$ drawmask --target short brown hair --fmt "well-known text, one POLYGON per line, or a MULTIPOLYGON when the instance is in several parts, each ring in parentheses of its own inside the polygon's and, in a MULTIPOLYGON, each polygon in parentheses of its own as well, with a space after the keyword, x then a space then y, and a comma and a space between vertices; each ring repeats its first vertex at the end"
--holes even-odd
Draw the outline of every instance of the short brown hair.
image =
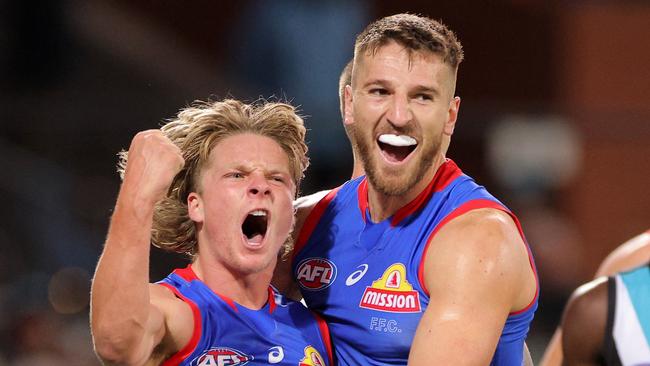
MULTIPOLYGON (((285 103, 263 102, 247 104, 231 99, 216 102, 196 102, 191 106, 180 111, 175 119, 162 126, 161 131, 181 149, 185 163, 184 167, 175 177, 164 199, 157 203, 154 212, 152 232, 152 244, 165 250, 182 253, 194 256, 198 251, 195 225, 188 215, 187 200, 189 193, 197 190, 202 168, 208 163, 210 152, 223 138, 242 133, 251 133, 272 138, 284 151, 288 156, 290 172, 295 183, 297 191, 309 162, 306 151, 304 122, 293 106, 285 103)), ((122 175, 126 164, 127 154, 121 153, 118 170, 122 175)))
POLYGON ((369 51, 373 53, 391 41, 395 41, 410 51, 416 51, 425 50, 441 56, 443 61, 456 70, 464 57, 462 46, 454 33, 441 22, 422 16, 406 13, 402 13, 382 18, 370 24, 357 36, 355 44, 355 58, 362 52, 369 51))

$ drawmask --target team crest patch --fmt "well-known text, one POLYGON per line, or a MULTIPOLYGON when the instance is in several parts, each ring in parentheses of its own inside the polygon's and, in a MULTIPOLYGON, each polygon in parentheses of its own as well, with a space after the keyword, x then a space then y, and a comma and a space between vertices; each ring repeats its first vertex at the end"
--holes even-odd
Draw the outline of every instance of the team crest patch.
POLYGON ((405 266, 401 263, 395 263, 388 267, 382 276, 365 289, 359 307, 387 312, 406 313, 414 313, 421 312, 419 294, 406 279, 406 271, 405 266))
POLYGON ((224 347, 217 347, 211 349, 204 353, 192 362, 193 365, 202 366, 218 366, 233 365, 242 366, 247 364, 253 360, 253 356, 249 356, 235 349, 224 347))
POLYGON ((323 258, 307 258, 299 263, 296 272, 296 279, 301 287, 307 290, 320 290, 329 287, 334 281, 336 277, 337 271, 336 267, 333 262, 323 258))
POLYGON ((322 357, 316 349, 312 346, 307 346, 304 350, 305 357, 300 361, 299 366, 324 366, 326 365, 322 357))

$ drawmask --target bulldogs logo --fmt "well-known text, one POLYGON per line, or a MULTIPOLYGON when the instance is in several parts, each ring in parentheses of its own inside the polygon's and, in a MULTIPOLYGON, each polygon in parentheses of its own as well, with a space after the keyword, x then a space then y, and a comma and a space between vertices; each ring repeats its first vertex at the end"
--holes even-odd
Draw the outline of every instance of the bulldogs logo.
POLYGON ((307 346, 304 350, 305 357, 300 361, 299 366, 324 366, 326 365, 322 357, 316 349, 312 346, 307 346))
POLYGON ((330 286, 335 280, 337 272, 336 267, 333 262, 323 258, 307 258, 299 263, 296 272, 296 278, 301 287, 307 290, 321 290, 330 286))

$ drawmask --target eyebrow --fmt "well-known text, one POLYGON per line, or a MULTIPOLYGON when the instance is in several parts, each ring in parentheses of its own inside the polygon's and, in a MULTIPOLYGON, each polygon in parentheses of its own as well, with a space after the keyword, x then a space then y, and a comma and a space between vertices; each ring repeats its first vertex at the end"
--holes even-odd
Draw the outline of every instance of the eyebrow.
MULTIPOLYGON (((290 176, 291 176, 291 170, 288 166, 286 170, 282 170, 277 168, 268 169, 264 169, 265 176, 266 175, 284 174, 290 176)), ((242 164, 238 164, 235 166, 233 166, 228 169, 231 169, 241 171, 247 173, 249 173, 256 169, 254 168, 249 165, 242 164)))
POLYGON ((374 84, 376 84, 384 86, 391 84, 388 80, 382 79, 375 79, 365 83, 362 87, 363 88, 369 87, 370 86, 374 84))
MULTIPOLYGON (((410 92, 419 93, 425 92, 433 94, 435 96, 440 96, 441 94, 440 90, 434 86, 418 85, 410 90, 410 92)), ((366 88, 373 85, 377 85, 386 87, 391 85, 392 83, 385 79, 374 79, 364 84, 362 88, 366 88)))
POLYGON ((268 174, 273 175, 279 174, 282 175, 286 175, 291 176, 290 169, 287 169, 286 171, 274 169, 272 170, 267 171, 268 174))
POLYGON ((416 93, 420 93, 424 92, 426 93, 430 93, 436 96, 440 96, 440 92, 438 88, 427 86, 421 85, 416 87, 412 90, 416 93))

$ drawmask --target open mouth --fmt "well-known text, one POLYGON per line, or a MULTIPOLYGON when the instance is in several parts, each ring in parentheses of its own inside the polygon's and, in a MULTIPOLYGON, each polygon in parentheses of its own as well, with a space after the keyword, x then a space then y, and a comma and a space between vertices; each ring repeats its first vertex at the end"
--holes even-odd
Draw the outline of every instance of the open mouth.
POLYGON ((378 137, 377 142, 384 156, 389 162, 396 163, 404 161, 417 147, 417 142, 413 137, 405 135, 383 134, 378 137))
POLYGON ((264 210, 254 210, 249 213, 244 220, 242 227, 242 231, 244 235, 247 239, 249 243, 261 243, 265 236, 267 231, 268 225, 268 212, 264 210))

